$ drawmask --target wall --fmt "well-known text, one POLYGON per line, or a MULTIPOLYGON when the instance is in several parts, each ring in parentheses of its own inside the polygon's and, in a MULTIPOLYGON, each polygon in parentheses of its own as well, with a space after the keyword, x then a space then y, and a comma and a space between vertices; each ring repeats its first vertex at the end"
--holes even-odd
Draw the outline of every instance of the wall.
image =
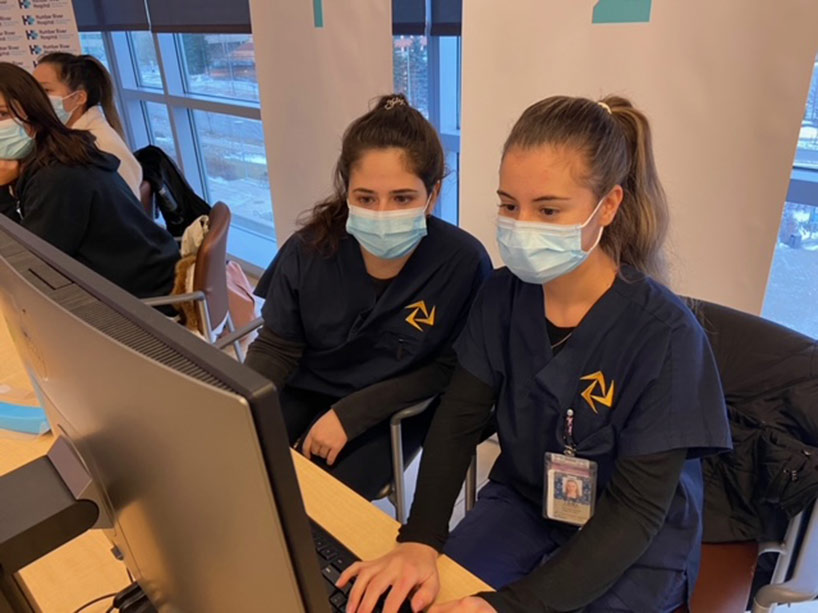
POLYGON ((608 93, 626 95, 648 114, 653 124, 657 162, 672 208, 670 249, 675 290, 755 312, 760 312, 818 41, 818 4, 812 0, 789 0, 785 2, 748 2, 744 0, 654 0, 649 23, 592 24, 595 0, 470 0, 464 3, 461 189, 461 225, 481 239, 496 254, 494 225, 498 166, 502 144, 515 120, 529 103, 554 94, 582 95, 596 99, 608 93))
POLYGON ((339 152, 342 132, 352 120, 368 110, 375 97, 392 90, 391 4, 380 0, 356 0, 352 2, 296 0, 279 1, 251 0, 251 13, 260 93, 277 238, 280 246, 294 229, 297 215, 331 193, 332 173, 339 152), (322 5, 323 27, 317 27, 314 7, 322 5))

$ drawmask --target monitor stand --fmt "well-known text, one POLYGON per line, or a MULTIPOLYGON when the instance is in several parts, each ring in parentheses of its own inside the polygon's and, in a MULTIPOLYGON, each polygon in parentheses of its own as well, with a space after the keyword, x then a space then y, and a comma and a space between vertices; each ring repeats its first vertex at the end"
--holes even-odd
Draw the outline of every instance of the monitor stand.
POLYGON ((13 613, 35 611, 25 590, 15 575, 19 570, 95 526, 99 515, 99 507, 95 502, 78 497, 91 485, 91 479, 67 441, 59 437, 46 455, 0 477, 0 613, 13 613))

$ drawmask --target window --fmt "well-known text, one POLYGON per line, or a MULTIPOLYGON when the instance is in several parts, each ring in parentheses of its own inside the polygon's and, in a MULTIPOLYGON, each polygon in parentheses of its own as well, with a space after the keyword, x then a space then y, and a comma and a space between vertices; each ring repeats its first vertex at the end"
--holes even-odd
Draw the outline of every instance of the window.
POLYGON ((133 32, 128 35, 135 67, 137 80, 138 84, 143 87, 155 88, 162 89, 162 82, 160 69, 153 37, 152 33, 146 32, 133 32))
POLYGON ((804 119, 801 126, 795 160, 795 167, 809 168, 818 170, 818 56, 815 61, 812 80, 807 100, 804 119))
POLYGON ((174 160, 178 159, 167 107, 163 104, 152 102, 144 102, 144 107, 149 135, 149 139, 152 144, 164 150, 174 160))
POLYGON ((252 36, 232 34, 154 34, 147 32, 85 33, 81 39, 86 52, 96 54, 111 50, 106 59, 117 78, 122 115, 132 150, 152 144, 161 148, 178 163, 191 187, 208 202, 224 201, 231 209, 233 222, 228 247, 232 255, 260 267, 266 266, 276 251, 276 245, 263 130, 260 119, 259 98, 252 36))
POLYGON ((180 36, 184 66, 185 89, 188 93, 259 102, 259 94, 252 36, 244 35, 185 34, 180 36))
POLYGON ((460 113, 460 75, 461 37, 394 36, 393 41, 393 74, 395 91, 405 94, 413 106, 426 116, 439 132, 446 155, 447 174, 434 215, 454 224, 458 224, 459 190, 460 113))
POLYGON ((818 317, 815 312, 818 301, 818 57, 816 62, 799 138, 787 201, 784 206, 764 303, 763 316, 813 337, 818 338, 818 317))
POLYGON ((426 36, 394 36, 393 41, 393 71, 395 91, 405 94, 412 105, 417 109, 428 119, 429 115, 429 71, 428 40, 426 36))
POLYGON ((271 233, 274 226, 263 129, 261 121, 245 119, 227 115, 196 110, 193 114, 203 163, 208 198, 210 202, 223 201, 229 204, 234 218, 239 218, 241 226, 263 233, 271 233))
POLYGON ((84 53, 95 57, 110 71, 110 66, 106 49, 102 33, 98 32, 80 32, 80 41, 84 53))

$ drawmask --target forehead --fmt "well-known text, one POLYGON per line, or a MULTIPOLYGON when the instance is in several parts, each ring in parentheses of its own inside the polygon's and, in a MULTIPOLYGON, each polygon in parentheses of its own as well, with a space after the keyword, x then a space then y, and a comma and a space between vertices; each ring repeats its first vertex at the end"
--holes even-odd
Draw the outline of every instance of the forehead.
POLYGON ((389 182, 397 182, 404 183, 403 187, 415 187, 417 183, 422 183, 420 179, 410 168, 404 151, 398 148, 390 148, 386 149, 375 149, 366 151, 350 169, 350 182, 363 183, 374 182, 378 183, 389 182))
POLYGON ((536 147, 512 147, 505 155, 501 163, 500 172, 501 183, 518 183, 535 184, 545 187, 584 187, 588 173, 588 167, 585 155, 578 149, 565 146, 556 147, 548 145, 536 147))
POLYGON ((35 69, 33 74, 38 81, 50 81, 55 82, 59 81, 59 76, 56 67, 50 63, 40 63, 35 69))

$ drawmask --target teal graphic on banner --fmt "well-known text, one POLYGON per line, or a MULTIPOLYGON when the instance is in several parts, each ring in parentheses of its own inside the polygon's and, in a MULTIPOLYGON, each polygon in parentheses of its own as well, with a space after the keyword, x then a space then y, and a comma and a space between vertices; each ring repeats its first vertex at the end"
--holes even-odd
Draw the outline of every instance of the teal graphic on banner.
POLYGON ((324 24, 323 15, 323 0, 313 0, 314 24, 316 28, 323 28, 324 24))
POLYGON ((652 0, 599 0, 593 10, 593 23, 642 23, 650 21, 652 0))

